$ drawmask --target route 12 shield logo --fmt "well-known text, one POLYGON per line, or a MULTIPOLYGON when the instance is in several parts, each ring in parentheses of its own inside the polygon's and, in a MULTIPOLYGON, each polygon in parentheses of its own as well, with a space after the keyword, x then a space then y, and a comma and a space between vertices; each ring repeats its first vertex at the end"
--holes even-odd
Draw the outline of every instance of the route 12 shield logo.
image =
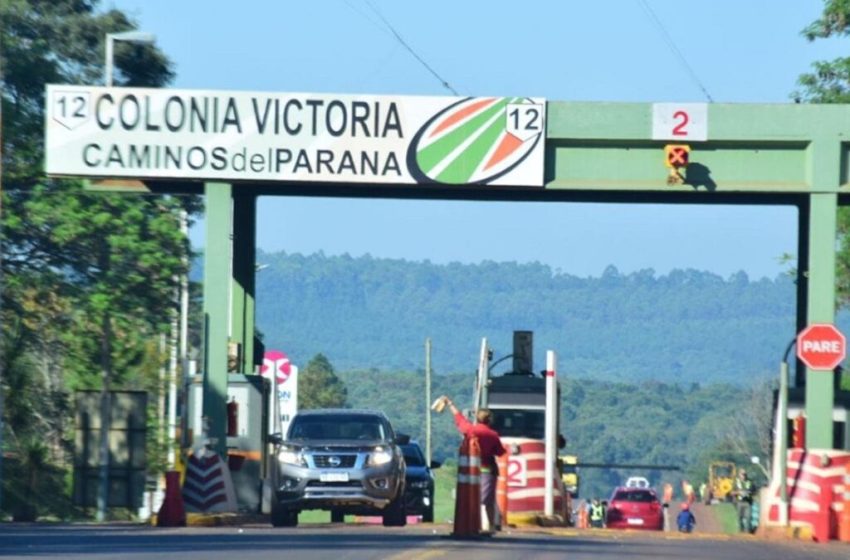
POLYGON ((487 184, 509 173, 530 155, 544 134, 545 106, 528 98, 467 98, 449 106, 430 119, 414 136, 407 153, 407 166, 414 178, 420 183, 463 184, 487 184))

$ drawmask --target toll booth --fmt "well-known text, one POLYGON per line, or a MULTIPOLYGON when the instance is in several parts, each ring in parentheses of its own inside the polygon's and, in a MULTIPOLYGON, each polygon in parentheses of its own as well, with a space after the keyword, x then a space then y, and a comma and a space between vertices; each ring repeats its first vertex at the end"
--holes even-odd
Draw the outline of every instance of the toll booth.
MULTIPOLYGON (((833 430, 833 441, 832 448, 839 450, 850 450, 850 391, 835 389, 835 398, 832 412, 833 430)), ((788 412, 786 422, 786 433, 788 437, 788 448, 795 447, 793 439, 795 431, 793 422, 805 413, 805 387, 795 387, 788 390, 788 412)))
MULTIPOLYGON (((239 510, 249 512, 259 512, 261 507, 262 483, 265 476, 266 453, 265 448, 265 433, 268 422, 268 408, 270 385, 268 380, 257 375, 229 374, 227 394, 227 434, 226 441, 228 465, 231 475, 239 510)), ((202 411, 203 393, 203 377, 199 375, 194 377, 190 383, 188 416, 190 437, 187 443, 190 448, 201 443, 197 438, 202 437, 203 429, 202 411)))

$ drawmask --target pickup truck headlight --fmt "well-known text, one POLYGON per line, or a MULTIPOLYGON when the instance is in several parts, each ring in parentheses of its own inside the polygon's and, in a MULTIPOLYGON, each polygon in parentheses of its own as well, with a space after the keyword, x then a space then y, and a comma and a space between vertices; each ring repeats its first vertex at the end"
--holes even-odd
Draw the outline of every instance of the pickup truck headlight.
POLYGON ((307 466, 306 461, 301 451, 288 448, 281 448, 278 454, 278 461, 283 464, 288 464, 305 467, 307 466))
POLYGON ((393 455, 391 451, 380 448, 376 448, 368 457, 367 466, 377 466, 386 464, 392 461, 393 455))

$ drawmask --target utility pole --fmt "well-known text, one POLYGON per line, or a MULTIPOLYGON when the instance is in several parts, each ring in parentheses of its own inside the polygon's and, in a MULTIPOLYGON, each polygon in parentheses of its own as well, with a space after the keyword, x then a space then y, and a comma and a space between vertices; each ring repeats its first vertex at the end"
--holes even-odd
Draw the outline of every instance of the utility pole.
POLYGON ((166 334, 160 334, 158 359, 159 361, 159 380, 157 404, 157 419, 158 423, 157 440, 160 448, 164 448, 166 443, 166 374, 166 367, 164 359, 167 349, 167 343, 166 334))
MULTIPOLYGON (((166 439, 167 451, 167 468, 169 471, 174 470, 176 457, 175 452, 176 426, 177 391, 178 354, 179 320, 178 313, 172 312, 171 325, 168 348, 169 352, 168 383, 168 388, 167 435, 166 439)), ((178 295, 179 289, 175 291, 175 295, 178 295)))
MULTIPOLYGON (((4 359, 0 359, 0 511, 2 511, 3 461, 4 440, 3 436, 5 428, 4 418, 5 418, 3 386, 2 384, 4 359)), ((2 160, 3 149, 2 124, 2 95, 0 95, 0 223, 2 223, 2 160)), ((2 288, 3 284, 2 263, 2 257, 3 251, 0 249, 0 301, 2 301, 2 288)), ((3 67, 0 63, 0 83, 3 83, 3 67)), ((0 51, 0 60, 2 60, 2 51, 0 51)))
POLYGON ((426 351, 425 372, 425 390, 426 430, 425 453, 426 465, 430 466, 432 457, 431 446, 431 419, 432 421, 431 409, 431 339, 426 337, 425 346, 426 351))
MULTIPOLYGON (((181 385, 184 389, 184 402, 183 415, 185 419, 188 410, 185 404, 188 400, 188 391, 185 390, 187 377, 189 373, 188 348, 188 325, 189 303, 188 275, 189 265, 189 250, 188 245, 183 256, 184 270, 180 278, 180 314, 179 337, 179 355, 181 378, 181 385)), ((188 213, 184 207, 180 211, 180 227, 181 233, 187 244, 189 243, 188 213)), ((176 386, 175 389, 175 402, 174 417, 169 419, 174 425, 174 432, 170 432, 172 450, 177 443, 176 438, 176 386)), ((174 470, 176 463, 169 454, 169 469, 174 470)))
POLYGON ((774 477, 778 477, 780 502, 779 506, 778 519, 781 526, 788 526, 788 502, 787 479, 787 428, 789 372, 788 359, 792 348, 796 343, 796 337, 788 343, 780 365, 780 382, 778 396, 776 426, 776 433, 774 443, 774 449, 775 457, 773 471, 774 477))

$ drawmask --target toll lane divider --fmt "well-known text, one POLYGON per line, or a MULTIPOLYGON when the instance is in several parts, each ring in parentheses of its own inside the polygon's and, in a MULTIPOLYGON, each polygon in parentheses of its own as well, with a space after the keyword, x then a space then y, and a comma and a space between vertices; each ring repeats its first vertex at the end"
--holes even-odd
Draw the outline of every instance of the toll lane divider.
MULTIPOLYGON (((839 523, 848 517, 844 512, 846 505, 844 497, 845 484, 844 478, 850 465, 850 452, 842 450, 793 448, 788 450, 786 478, 787 484, 789 527, 811 536, 814 541, 823 542, 839 537, 839 523)), ((774 481, 769 489, 767 522, 771 526, 778 526, 780 517, 780 504, 778 483, 774 481)))
POLYGON ((228 464, 216 453, 204 449, 200 454, 194 454, 189 457, 182 493, 187 511, 207 513, 237 512, 237 502, 228 464))

